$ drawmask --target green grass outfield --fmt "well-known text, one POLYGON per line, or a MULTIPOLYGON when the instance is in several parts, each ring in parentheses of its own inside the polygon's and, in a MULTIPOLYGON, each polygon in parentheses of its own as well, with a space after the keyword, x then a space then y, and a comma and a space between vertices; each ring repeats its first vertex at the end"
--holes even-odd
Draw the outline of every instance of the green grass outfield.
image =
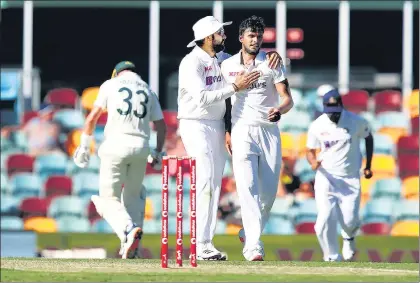
MULTIPOLYGON (((358 253, 356 261, 375 261, 367 255, 369 250, 374 252, 383 261, 389 261, 394 251, 401 251, 401 257, 399 261, 407 263, 414 262, 413 253, 418 253, 419 247, 419 239, 415 237, 366 236, 358 236, 356 239, 358 253)), ((61 233, 46 233, 44 234, 38 234, 38 248, 41 249, 48 247, 53 247, 61 249, 66 249, 78 247, 102 247, 106 249, 109 257, 115 257, 120 247, 120 243, 116 235, 112 234, 99 234, 75 233, 71 234, 61 233)), ((315 235, 263 235, 262 239, 264 243, 266 256, 265 259, 269 261, 278 260, 286 260, 280 258, 278 253, 279 249, 287 249, 290 254, 291 260, 299 260, 302 254, 306 250, 314 251, 310 260, 318 261, 322 261, 322 255, 315 235)), ((215 235, 214 242, 217 248, 227 253, 230 260, 244 260, 242 253, 242 245, 236 235, 215 235)), ((160 255, 160 235, 149 234, 145 233, 141 242, 143 248, 147 248, 151 258, 159 259, 160 255)), ((171 258, 174 258, 175 235, 170 235, 169 244, 172 249, 171 258)), ((184 248, 189 248, 189 236, 184 235, 184 248)), ((188 257, 188 252, 184 252, 184 256, 188 257)))
POLYGON ((317 281, 336 282, 340 281, 355 282, 419 282, 418 263, 385 263, 343 262, 339 263, 319 262, 298 262, 276 261, 254 262, 237 261, 215 262, 200 262, 197 268, 190 267, 188 261, 184 261, 184 267, 176 268, 171 260, 169 269, 161 269, 159 260, 146 260, 142 259, 130 260, 113 259, 93 260, 59 259, 20 259, 12 258, 8 259, 2 258, 1 263, 1 282, 7 282, 87 282, 91 281, 104 282, 128 281, 143 282, 149 281, 170 282, 208 282, 212 281, 235 282, 241 281, 256 282, 313 282, 317 281))

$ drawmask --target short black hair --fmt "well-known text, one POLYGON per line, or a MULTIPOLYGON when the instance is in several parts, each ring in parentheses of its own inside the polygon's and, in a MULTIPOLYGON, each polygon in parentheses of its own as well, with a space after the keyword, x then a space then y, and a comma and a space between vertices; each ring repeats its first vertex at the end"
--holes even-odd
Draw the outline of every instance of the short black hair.
POLYGON ((198 47, 202 47, 204 44, 205 39, 203 39, 199 40, 195 41, 195 42, 198 47))
POLYGON ((239 27, 239 35, 243 35, 246 30, 250 28, 252 32, 254 32, 263 33, 265 28, 264 18, 260 17, 254 15, 250 17, 241 22, 240 26, 239 27))

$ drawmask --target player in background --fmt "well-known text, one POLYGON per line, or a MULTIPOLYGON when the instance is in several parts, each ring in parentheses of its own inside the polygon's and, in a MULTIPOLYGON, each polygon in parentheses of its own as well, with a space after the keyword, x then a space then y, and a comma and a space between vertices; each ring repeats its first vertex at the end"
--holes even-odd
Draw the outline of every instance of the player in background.
POLYGON ((361 192, 360 185, 360 170, 362 163, 362 157, 359 145, 361 139, 365 139, 367 157, 363 175, 368 179, 372 177, 371 166, 373 150, 373 138, 367 121, 361 117, 344 109, 341 98, 337 90, 333 89, 323 96, 324 113, 311 123, 308 131, 307 144, 307 159, 313 170, 317 170, 315 180, 315 196, 318 212, 315 229, 319 243, 323 252, 324 261, 330 261, 351 260, 354 256, 356 251, 354 238, 360 225, 359 216, 360 196, 361 192), (339 252, 339 247, 337 239, 337 220, 341 224, 343 241, 342 258, 339 252), (322 149, 317 157, 316 151, 317 147, 322 149))
MULTIPOLYGON (((229 84, 233 82, 241 72, 249 73, 258 72, 260 76, 257 81, 252 84, 246 89, 238 92, 231 97, 232 108, 231 113, 232 130, 231 143, 227 145, 227 149, 232 156, 234 173, 241 209, 243 228, 240 233, 240 238, 244 243, 243 254, 246 260, 251 261, 263 260, 265 254, 263 244, 260 240, 261 235, 269 216, 270 211, 276 197, 282 158, 280 133, 277 123, 282 115, 288 112, 294 105, 283 64, 274 69, 270 69, 265 59, 266 53, 259 50, 262 44, 265 25, 262 17, 252 16, 241 23, 239 29, 239 40, 243 45, 239 52, 223 62, 221 67, 223 76, 229 84)), ((227 142, 231 134, 227 130, 227 142)))
POLYGON ((143 213, 144 205, 141 199, 142 184, 146 168, 148 156, 150 155, 152 166, 156 167, 161 163, 162 153, 166 132, 166 128, 160 104, 156 95, 135 71, 134 63, 127 61, 123 61, 116 65, 111 79, 104 82, 101 86, 93 109, 87 117, 80 145, 75 152, 74 161, 79 167, 84 168, 89 164, 89 147, 97 120, 106 109, 108 116, 105 128, 105 138, 98 151, 101 162, 99 184, 100 188, 99 196, 95 195, 91 198, 99 215, 108 222, 121 241, 121 252, 122 258, 134 258, 137 253, 138 245, 142 235, 142 230, 140 226, 143 222, 143 213), (149 149, 150 122, 153 122, 157 132, 157 149, 149 149))
MULTIPOLYGON (((226 84, 221 74, 220 63, 230 55, 223 52, 226 36, 223 27, 233 22, 222 23, 212 16, 207 16, 196 22, 193 27, 195 39, 186 46, 195 48, 181 60, 179 71, 178 112, 180 134, 187 154, 196 158, 197 174, 197 260, 225 260, 226 256, 215 248, 212 241, 215 233, 221 184, 225 164, 224 145, 224 131, 225 99, 231 96, 235 93, 248 87, 258 79, 260 73, 256 72, 237 76, 233 83, 226 84)), ((270 57, 270 64, 278 64, 281 58, 276 53, 270 57)))

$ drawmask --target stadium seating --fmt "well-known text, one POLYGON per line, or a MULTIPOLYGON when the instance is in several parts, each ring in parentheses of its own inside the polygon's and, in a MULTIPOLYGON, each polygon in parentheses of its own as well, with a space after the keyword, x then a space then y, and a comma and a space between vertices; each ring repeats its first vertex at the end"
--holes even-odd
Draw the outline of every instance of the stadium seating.
POLYGON ((53 199, 50 204, 47 215, 54 218, 65 216, 73 216, 81 218, 86 216, 86 204, 79 198, 75 196, 61 196, 53 199))
POLYGON ((317 216, 317 210, 316 203, 314 199, 307 199, 300 203, 293 221, 296 225, 303 223, 315 223, 317 216))
POLYGON ((23 198, 24 197, 32 197, 32 196, 36 197, 41 195, 43 186, 41 180, 37 174, 29 173, 17 173, 10 178, 9 183, 9 190, 11 194, 17 197, 23 198))
POLYGON ((294 110, 291 110, 281 118, 281 123, 278 124, 281 132, 286 132, 297 136, 303 133, 306 133, 311 122, 311 116, 306 112, 302 112, 294 110))
POLYGON ((58 229, 57 224, 55 219, 46 217, 33 217, 26 219, 24 222, 24 229, 27 230, 31 230, 40 233, 52 233, 57 232, 58 229))
POLYGON ((6 174, 5 175, 2 171, 1 176, 0 186, 1 188, 1 194, 7 194, 9 190, 8 181, 6 174))
POLYGON ((412 117, 410 121, 411 129, 411 134, 416 135, 414 134, 419 134, 419 116, 415 116, 417 117, 412 117))
POLYGON ((38 117, 39 117, 39 113, 36 111, 28 111, 24 113, 23 118, 22 124, 24 125, 33 118, 38 117))
POLYGON ((21 218, 14 216, 4 216, 6 217, 1 217, 1 230, 23 230, 23 222, 21 218))
POLYGON ((90 112, 93 108, 93 106, 99 92, 99 87, 91 87, 84 89, 81 96, 81 105, 84 110, 86 110, 86 112, 90 112))
POLYGON ((67 170, 68 159, 66 155, 55 153, 50 154, 45 154, 37 156, 35 161, 34 170, 40 177, 41 179, 46 180, 49 176, 54 175, 65 175, 67 170))
POLYGON ((97 220, 101 218, 102 217, 98 214, 96 209, 94 203, 90 201, 87 206, 86 212, 87 214, 87 216, 90 222, 93 223, 97 221, 97 220))
MULTIPOLYGON (((391 155, 392 157, 396 157, 396 147, 393 141, 388 135, 380 134, 373 134, 374 142, 374 154, 381 155, 391 155)), ((366 150, 365 141, 363 138, 360 142, 360 146, 361 152, 363 157, 366 157, 366 150)))
POLYGON ((80 233, 85 232, 90 232, 91 228, 90 223, 87 218, 82 218, 71 216, 64 216, 56 218, 56 220, 58 228, 58 232, 72 232, 72 233, 76 232, 80 233))
POLYGON ((27 198, 23 200, 20 206, 21 213, 23 218, 27 218, 39 216, 46 216, 50 201, 49 199, 40 198, 36 197, 30 197, 32 198, 27 198))
POLYGON ((144 233, 151 234, 157 233, 155 234, 161 233, 161 221, 153 219, 149 219, 144 221, 143 228, 144 233))
POLYGON ((377 114, 382 112, 393 111, 401 111, 403 102, 402 99, 402 95, 400 91, 390 90, 384 90, 386 91, 381 91, 374 94, 373 95, 374 100, 375 104, 375 113, 377 114))
POLYGON ((391 230, 391 226, 389 223, 383 222, 370 222, 372 223, 367 223, 362 225, 361 228, 362 233, 368 235, 387 235, 389 234, 391 230))
POLYGON ((393 177, 395 178, 391 178, 381 179, 377 180, 371 190, 371 198, 381 198, 383 197, 388 198, 392 198, 398 201, 401 197, 401 189, 402 185, 401 180, 397 177, 393 177))
POLYGON ((391 231, 391 235, 394 236, 408 236, 419 237, 419 222, 417 221, 397 221, 393 226, 391 231))
POLYGON ((49 176, 45 183, 45 196, 50 197, 63 196, 72 194, 72 180, 70 177, 66 176, 54 175, 56 176, 49 176))
POLYGON ((383 223, 390 223, 393 219, 393 214, 395 205, 395 201, 391 198, 377 198, 369 201, 365 206, 362 213, 362 219, 363 223, 374 223, 378 222, 383 223))
POLYGON ((283 158, 295 158, 296 154, 296 143, 295 138, 292 134, 283 132, 281 132, 282 155, 283 158))
POLYGON ((12 196, 2 194, 1 197, 1 215, 8 215, 13 216, 13 215, 17 216, 20 212, 19 207, 20 203, 20 199, 17 198, 12 196))
POLYGON ((31 172, 33 171, 34 161, 33 157, 23 153, 22 154, 16 153, 17 154, 12 154, 8 156, 6 163, 7 172, 9 176, 10 176, 15 173, 22 172, 31 172))
POLYGON ((83 114, 79 111, 71 109, 65 109, 57 111, 56 111, 53 116, 53 121, 57 123, 61 126, 61 128, 64 133, 68 133, 72 131, 73 130, 82 128, 84 125, 84 119, 85 121, 83 114))
POLYGON ((346 94, 342 95, 342 100, 345 107, 347 109, 350 111, 357 113, 368 111, 369 95, 367 91, 361 90, 351 90, 346 94))
POLYGON ((68 163, 67 172, 68 175, 75 175, 79 173, 80 172, 84 172, 84 173, 88 172, 92 173, 99 174, 100 166, 100 158, 95 154, 94 154, 90 156, 90 160, 88 166, 85 168, 81 168, 76 165, 71 158, 68 163))
POLYGON ((57 88, 49 91, 46 96, 44 100, 44 102, 50 105, 54 106, 58 108, 76 108, 79 99, 79 95, 76 90, 69 88, 57 88))
POLYGON ((97 173, 91 172, 80 172, 74 175, 73 176, 73 194, 78 196, 83 199, 89 199, 93 195, 98 195, 99 193, 99 176, 97 173))
MULTIPOLYGON (((373 158, 371 166, 372 171, 375 172, 375 178, 379 179, 380 178, 385 178, 392 177, 396 176, 397 172, 397 166, 395 160, 392 156, 379 154, 381 155, 374 155, 373 158)), ((364 158, 363 163, 363 169, 366 163, 366 160, 364 158)))
POLYGON ((394 215, 395 215, 395 219, 398 221, 402 221, 411 220, 419 221, 419 201, 417 200, 402 200, 396 207, 394 215))
POLYGON ((377 115, 379 127, 378 133, 389 135, 393 140, 395 144, 400 137, 409 134, 409 121, 405 114, 401 112, 384 112, 377 115))
POLYGON ((402 193, 405 199, 410 199, 419 200, 419 178, 418 176, 415 176, 411 177, 405 178, 402 184, 402 193))
POLYGON ((415 90, 413 90, 413 91, 409 96, 407 100, 406 107, 408 109, 411 118, 420 116, 419 115, 419 90, 417 89, 415 90))
POLYGON ((399 175, 401 179, 402 179, 413 176, 418 176, 419 172, 419 156, 417 155, 403 155, 398 159, 399 171, 399 175))
POLYGON ((289 219, 284 219, 283 217, 279 217, 275 215, 272 215, 269 219, 267 223, 264 231, 266 234, 287 235, 295 234, 295 229, 292 223, 289 219))
POLYGON ((103 219, 99 219, 93 223, 91 227, 91 231, 97 233, 112 233, 114 232, 111 226, 103 219))
POLYGON ((409 136, 402 136, 398 141, 397 146, 398 158, 400 159, 402 155, 414 156, 419 153, 419 139, 418 135, 411 135, 409 136))

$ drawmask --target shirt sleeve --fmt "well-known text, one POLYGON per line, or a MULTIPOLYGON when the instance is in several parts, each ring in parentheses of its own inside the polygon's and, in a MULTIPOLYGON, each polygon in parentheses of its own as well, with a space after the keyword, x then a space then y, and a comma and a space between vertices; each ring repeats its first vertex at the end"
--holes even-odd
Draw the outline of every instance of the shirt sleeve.
POLYGON ((209 91, 205 89, 205 79, 204 68, 202 64, 197 60, 188 59, 182 62, 179 71, 180 81, 182 81, 181 93, 185 96, 189 96, 193 100, 196 105, 201 107, 205 107, 217 102, 222 101, 231 96, 235 93, 234 87, 230 84, 218 90, 209 91))
POLYGON ((307 148, 312 149, 316 149, 321 147, 320 144, 320 143, 314 132, 314 130, 312 126, 309 129, 307 137, 307 142, 306 144, 307 148))
POLYGON ((283 64, 281 64, 276 68, 272 70, 273 74, 273 80, 274 84, 280 83, 287 79, 286 76, 286 72, 285 68, 283 64))
POLYGON ((364 138, 368 137, 371 133, 371 129, 368 121, 365 119, 361 117, 360 116, 359 125, 359 132, 358 130, 359 137, 364 139, 364 138))
POLYGON ((159 100, 155 92, 151 91, 151 95, 150 96, 152 101, 151 108, 150 117, 150 121, 155 121, 163 119, 163 113, 160 105, 159 100))
POLYGON ((109 81, 105 81, 101 86, 99 90, 98 95, 94 103, 94 106, 100 107, 103 109, 107 109, 107 104, 109 88, 109 81))

